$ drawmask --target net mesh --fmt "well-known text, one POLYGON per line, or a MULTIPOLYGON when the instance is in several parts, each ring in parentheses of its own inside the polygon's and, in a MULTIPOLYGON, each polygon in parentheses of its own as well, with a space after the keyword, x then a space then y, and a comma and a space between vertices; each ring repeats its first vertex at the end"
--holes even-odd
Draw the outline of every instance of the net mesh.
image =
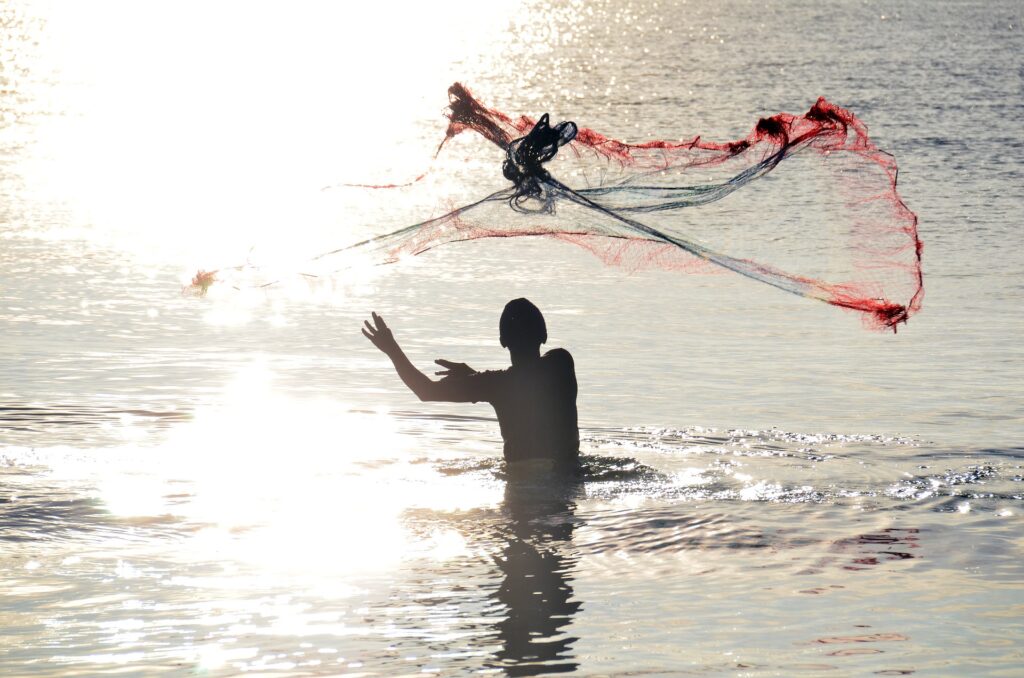
MULTIPOLYGON (((821 98, 802 116, 783 113, 759 120, 745 139, 714 143, 698 137, 679 142, 653 141, 631 145, 566 121, 552 126, 547 116, 514 118, 482 104, 458 82, 449 89, 448 127, 437 153, 441 154, 454 137, 469 131, 478 134, 504 152, 503 174, 512 185, 424 221, 319 255, 312 260, 321 262, 356 253, 378 263, 389 263, 451 243, 486 238, 544 236, 579 245, 608 263, 634 269, 650 267, 686 271, 726 269, 793 294, 862 313, 868 327, 893 330, 921 308, 923 285, 917 218, 898 195, 896 159, 870 142, 865 125, 854 114, 821 98), (785 162, 786 172, 774 172, 785 162)), ((202 295, 225 271, 199 271, 189 291, 202 295)), ((388 184, 357 187, 373 191, 400 187, 388 184)))

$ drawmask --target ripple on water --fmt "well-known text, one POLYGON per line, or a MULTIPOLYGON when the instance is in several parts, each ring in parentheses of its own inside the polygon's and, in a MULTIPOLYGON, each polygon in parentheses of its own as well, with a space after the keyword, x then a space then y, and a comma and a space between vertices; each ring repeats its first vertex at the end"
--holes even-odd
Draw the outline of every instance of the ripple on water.
MULTIPOLYGON (((654 617, 669 611, 699 615, 707 627, 734 624, 736 610, 770 625, 800 609, 808 621, 785 632, 805 643, 789 663, 738 661, 710 672, 760 666, 763 671, 816 672, 829 660, 841 671, 907 655, 896 646, 915 647, 916 629, 885 627, 862 632, 847 625, 806 628, 822 614, 814 601, 841 606, 854 619, 879 623, 878 614, 858 602, 917 594, 933 580, 957 576, 960 588, 970 593, 973 567, 988 581, 1014 581, 1013 525, 994 509, 1017 511, 1020 503, 1006 487, 1020 484, 1020 460, 1008 455, 985 457, 923 449, 912 441, 871 436, 636 428, 584 430, 584 473, 567 481, 508 482, 496 450, 424 452, 315 468, 283 468, 281 458, 245 457, 247 468, 216 480, 215 493, 237 498, 239 479, 288 473, 289 483, 260 485, 272 507, 233 521, 212 515, 206 529, 196 521, 197 481, 205 466, 171 468, 145 460, 160 458, 161 450, 4 450, 6 495, 0 505, 2 532, 21 555, 3 583, 23 601, 64 620, 60 640, 64 667, 95 665, 96 657, 124 657, 160 642, 179 647, 190 634, 207 633, 234 670, 276 667, 268 647, 289 642, 288 627, 344 658, 375 671, 398 664, 430 669, 442 647, 445 667, 547 670, 574 666, 589 636, 615 632, 599 623, 600 610, 649 639, 668 632, 654 617), (131 473, 149 473, 165 500, 152 515, 115 514, 88 481, 121 471, 118 454, 132 460, 131 473), (374 567, 356 572, 345 564, 370 549, 382 550, 384 527, 397 550, 374 567), (297 497, 278 496, 298 485, 324 494, 308 501, 310 514, 296 513, 297 497), (145 626, 99 633, 89 620, 94 614, 145 626), (230 640, 243 632, 268 641, 233 647, 230 640), (389 506, 395 525, 372 514, 389 506), (281 541, 294 530, 308 537, 281 541), (324 550, 333 538, 342 550, 324 550), (956 548, 965 539, 978 548, 956 548), (334 497, 358 489, 355 498, 334 497)), ((452 419, 423 421, 429 432, 486 440, 494 421, 452 419)), ((696 648, 717 642, 687 627, 696 648)), ((871 668, 893 672, 910 663, 891 661, 871 668)), ((756 647, 759 636, 741 629, 737 637, 756 647)))

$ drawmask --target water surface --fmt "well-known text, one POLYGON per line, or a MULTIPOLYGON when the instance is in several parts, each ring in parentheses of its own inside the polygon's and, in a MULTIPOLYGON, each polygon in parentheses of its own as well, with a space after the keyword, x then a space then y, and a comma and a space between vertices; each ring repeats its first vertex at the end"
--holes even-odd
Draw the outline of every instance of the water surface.
MULTIPOLYGON (((720 675, 1013 675, 1022 666, 1024 441, 1022 273, 1024 54, 1020 9, 1012 3, 734 3, 498 3, 485 14, 457 4, 422 9, 111 3, 85 7, 17 2, 4 5, 0 47, 0 563, 0 670, 10 675, 197 674, 303 675, 436 673, 720 675), (900 163, 900 193, 920 218, 925 250, 925 309, 896 335, 867 332, 853 315, 733 276, 616 270, 569 245, 531 239, 458 244, 382 270, 257 290, 218 289, 202 300, 178 293, 195 270, 251 261, 292 273, 309 257, 444 208, 392 198, 353 206, 325 185, 410 178, 424 169, 444 129, 445 88, 457 79, 503 111, 568 118, 621 139, 742 137, 760 116, 805 110, 821 94, 853 110, 900 163), (530 297, 546 314, 552 342, 575 356, 586 475, 576 483, 514 483, 503 475, 497 423, 488 407, 418 404, 357 328, 372 308, 383 313, 418 366, 441 356, 489 369, 506 363, 496 335, 500 308, 518 295, 530 297)), ((450 195, 482 196, 501 186, 500 160, 469 144, 450 195)), ((736 211, 737 220, 762 224, 793 191, 780 176, 778 192, 736 211)), ((813 213, 774 226, 789 234, 815 231, 813 213)))

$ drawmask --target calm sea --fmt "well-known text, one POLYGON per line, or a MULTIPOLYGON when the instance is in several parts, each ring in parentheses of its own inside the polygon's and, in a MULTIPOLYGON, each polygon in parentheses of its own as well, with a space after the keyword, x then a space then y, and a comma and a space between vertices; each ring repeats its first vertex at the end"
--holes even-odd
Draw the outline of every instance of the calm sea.
MULTIPOLYGON (((50 3, 9 0, 0 4, 0 673, 10 676, 536 674, 575 671, 582 675, 1019 675, 1024 669, 1024 125, 1024 12, 1018 2, 567 2, 292 4, 153 2, 50 3), (623 271, 556 240, 511 239, 451 245, 395 265, 304 282, 297 274, 312 256, 445 210, 444 200, 393 194, 351 205, 336 183, 404 181, 427 169, 445 127, 446 88, 456 80, 502 111, 567 119, 626 140, 744 137, 761 115, 804 111, 821 95, 855 112, 900 164, 900 194, 921 219, 926 289, 923 310, 895 335, 866 331, 854 315, 729 274, 623 271), (545 312, 552 341, 575 355, 587 480, 571 485, 505 483, 496 421, 486 405, 420 405, 357 329, 372 309, 383 313, 418 366, 445 357, 485 369, 507 365, 496 330, 503 303, 523 295, 545 312), (215 286, 205 299, 179 293, 196 270, 247 263, 282 274, 282 284, 260 290, 215 286)), ((812 214, 784 210, 810 188, 779 181, 776 190, 736 211, 735 221, 830 243, 812 214)), ((481 196, 505 185, 493 149, 456 147, 449 199, 481 196)))

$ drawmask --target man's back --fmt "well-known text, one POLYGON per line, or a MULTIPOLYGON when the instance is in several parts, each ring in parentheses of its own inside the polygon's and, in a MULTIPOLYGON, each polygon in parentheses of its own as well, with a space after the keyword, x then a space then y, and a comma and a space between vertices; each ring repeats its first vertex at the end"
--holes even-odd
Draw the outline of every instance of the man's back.
POLYGON ((504 458, 510 462, 531 459, 550 459, 559 464, 574 464, 578 461, 579 442, 576 401, 577 387, 573 359, 566 349, 554 349, 533 361, 515 365, 505 370, 483 372, 464 377, 467 400, 490 402, 495 409, 504 442, 504 458))

